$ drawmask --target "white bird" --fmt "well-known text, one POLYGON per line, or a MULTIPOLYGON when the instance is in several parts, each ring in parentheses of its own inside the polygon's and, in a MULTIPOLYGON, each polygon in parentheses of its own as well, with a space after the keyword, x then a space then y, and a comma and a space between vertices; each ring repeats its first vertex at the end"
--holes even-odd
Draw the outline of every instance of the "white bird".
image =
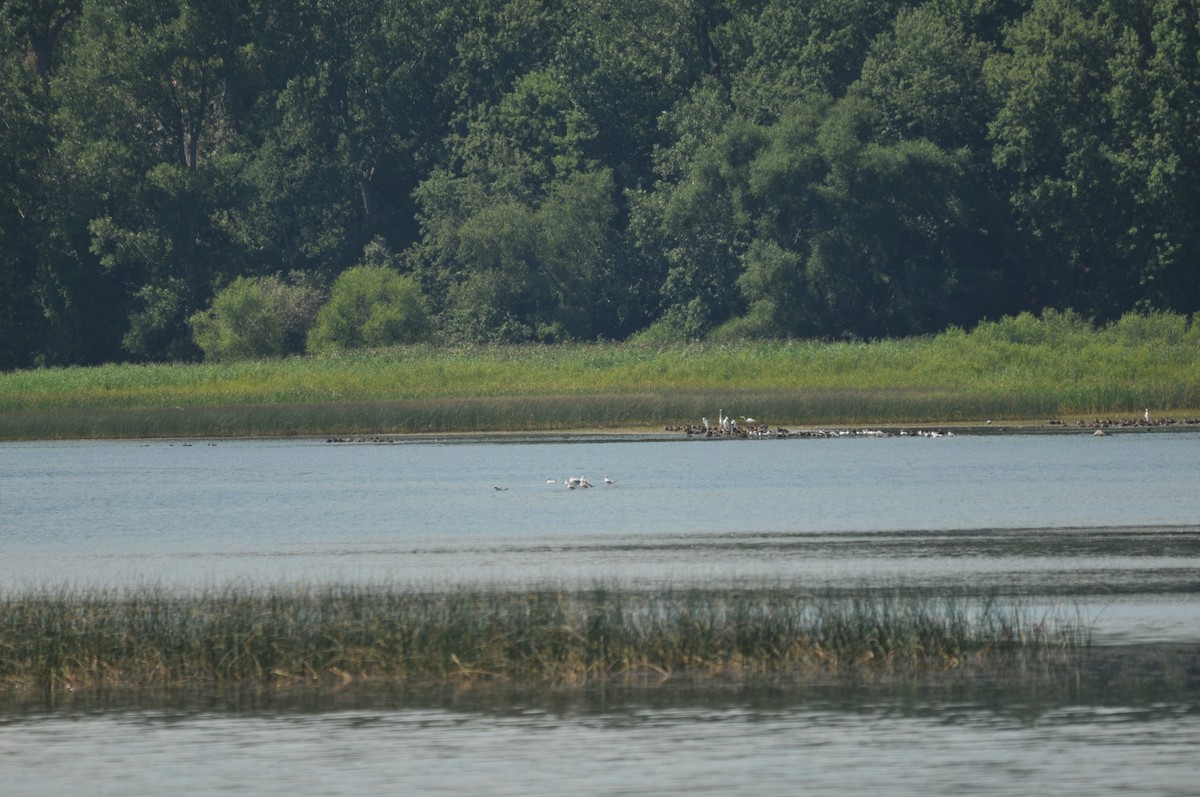
POLYGON ((606 476, 603 479, 604 483, 610 485, 615 484, 614 480, 606 476))
POLYGON ((1148 408, 1146 408, 1144 414, 1144 419, 1146 422, 1150 422, 1151 418, 1150 419, 1150 414, 1148 408))
POLYGON ((745 416, 741 416, 743 421, 748 424, 755 424, 756 420, 753 418, 749 418, 745 416))
POLYGON ((549 484, 556 484, 558 480, 554 479, 548 479, 546 483, 549 484))
POLYGON ((705 430, 708 431, 710 428, 708 419, 706 417, 702 417, 702 422, 705 430))

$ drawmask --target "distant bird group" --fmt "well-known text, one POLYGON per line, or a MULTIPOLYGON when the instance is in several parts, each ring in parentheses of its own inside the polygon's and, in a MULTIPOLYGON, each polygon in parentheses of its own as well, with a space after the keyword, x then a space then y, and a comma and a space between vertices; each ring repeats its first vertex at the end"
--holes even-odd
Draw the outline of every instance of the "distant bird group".
MULTIPOLYGON (((593 486, 589 480, 585 477, 579 476, 564 479, 564 481, 568 489, 576 489, 589 488, 593 486)), ((605 476, 602 481, 607 485, 614 485, 615 481, 607 476, 605 476)), ((549 483, 554 483, 551 479, 549 483)))
MULTIPOLYGON (((593 486, 591 482, 587 477, 581 476, 573 476, 562 480, 563 484, 569 489, 585 489, 593 486)), ((603 483, 607 485, 616 485, 615 480, 607 476, 603 476, 603 483)), ((557 485, 559 480, 553 478, 545 480, 547 485, 557 485)), ((509 488, 497 485, 493 485, 494 490, 499 491, 505 491, 509 488)))
MULTIPOLYGON (((707 417, 702 417, 700 427, 689 424, 685 427, 673 426, 668 426, 666 431, 683 431, 690 436, 699 435, 710 437, 770 437, 773 433, 767 425, 758 423, 755 418, 744 416, 739 416, 742 421, 741 425, 732 417, 724 414, 723 408, 719 408, 716 423, 711 423, 707 417)), ((782 436, 787 436, 788 431, 781 428, 774 433, 782 436)))

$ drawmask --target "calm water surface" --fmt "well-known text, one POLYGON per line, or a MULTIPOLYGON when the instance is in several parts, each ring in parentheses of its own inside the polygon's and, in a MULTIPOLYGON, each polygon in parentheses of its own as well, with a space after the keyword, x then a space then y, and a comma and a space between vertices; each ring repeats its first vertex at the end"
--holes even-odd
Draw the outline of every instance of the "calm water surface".
POLYGON ((48 585, 206 587, 347 581, 437 587, 449 584, 781 582, 819 589, 1012 593, 1031 603, 1084 611, 1102 649, 1174 651, 1175 665, 1155 669, 1137 658, 1063 678, 1064 687, 1037 694, 992 683, 933 688, 841 686, 824 691, 746 694, 738 690, 593 696, 565 707, 542 695, 482 707, 467 700, 377 699, 358 706, 323 697, 310 706, 68 704, 0 707, 0 781, 4 795, 95 794, 742 794, 951 793, 1194 794, 1196 750, 1200 749, 1200 661, 1200 435, 1141 434, 755 441, 658 440, 458 441, 387 444, 328 444, 323 441, 99 442, 0 444, 0 590, 20 590, 48 585), (596 487, 567 491, 563 480, 587 475, 596 487))

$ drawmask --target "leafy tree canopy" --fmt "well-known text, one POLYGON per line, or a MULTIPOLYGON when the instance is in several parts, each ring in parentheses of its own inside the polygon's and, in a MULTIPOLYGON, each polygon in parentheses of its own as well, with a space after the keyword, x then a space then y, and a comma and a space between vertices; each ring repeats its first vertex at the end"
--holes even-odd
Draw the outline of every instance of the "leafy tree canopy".
POLYGON ((401 340, 536 341, 814 336, 836 338, 922 334, 1047 308, 1097 321, 1200 310, 1200 6, 1192 0, 283 0, 0 0, 0 368, 280 354, 314 348, 384 345, 401 340), (309 304, 334 284, 319 322, 309 304))

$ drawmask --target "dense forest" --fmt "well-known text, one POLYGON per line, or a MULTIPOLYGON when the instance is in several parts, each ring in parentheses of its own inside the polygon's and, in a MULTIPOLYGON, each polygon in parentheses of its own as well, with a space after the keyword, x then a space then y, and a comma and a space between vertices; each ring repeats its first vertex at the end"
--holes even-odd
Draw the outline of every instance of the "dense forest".
POLYGON ((1020 312, 1068 308, 1099 324, 1132 312, 1200 310, 1200 3, 1193 0, 195 0, 2 0, 0 16, 0 368, 188 359, 239 352, 236 337, 270 340, 273 353, 414 339, 453 342, 805 337, 866 339, 928 333, 1020 312))

